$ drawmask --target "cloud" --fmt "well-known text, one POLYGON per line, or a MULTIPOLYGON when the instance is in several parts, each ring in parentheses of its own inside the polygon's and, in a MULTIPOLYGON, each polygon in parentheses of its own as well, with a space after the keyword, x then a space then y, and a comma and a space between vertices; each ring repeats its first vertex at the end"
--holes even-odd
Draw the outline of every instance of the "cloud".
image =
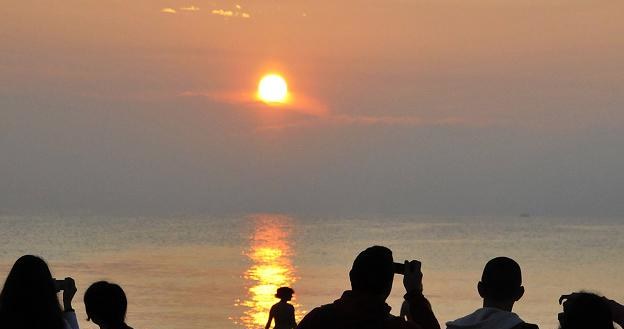
MULTIPOLYGON (((249 13, 243 12, 236 10, 237 11, 229 10, 219 9, 215 9, 211 11, 212 14, 227 17, 248 18, 252 17, 249 13)), ((236 7, 240 10, 239 6, 236 7)))
MULTIPOLYGON (((221 16, 228 18, 242 18, 246 19, 251 18, 251 14, 246 12, 242 11, 242 7, 236 4, 235 9, 214 9, 209 12, 211 14, 221 16)), ((180 11, 181 12, 199 12, 200 8, 194 5, 180 7, 177 9, 169 7, 163 8, 159 11, 162 13, 171 14, 176 14, 180 11)))
POLYGON ((435 119, 427 119, 417 116, 378 116, 356 115, 332 114, 327 115, 305 120, 301 120, 275 124, 260 126, 255 130, 259 132, 264 131, 279 131, 296 128, 319 126, 386 126, 409 127, 449 127, 453 126, 476 127, 490 126, 503 124, 503 122, 491 120, 471 120, 466 118, 450 117, 435 119))
POLYGON ((333 115, 328 118, 330 123, 338 124, 359 125, 366 126, 375 125, 398 126, 467 126, 478 127, 504 124, 504 122, 500 120, 496 120, 477 118, 466 118, 453 116, 438 118, 424 118, 420 116, 411 115, 403 116, 381 116, 353 115, 333 115))
POLYGON ((180 10, 183 11, 188 11, 195 12, 200 10, 200 8, 192 5, 193 6, 181 7, 180 10))
POLYGON ((186 91, 179 94, 179 96, 184 97, 200 97, 207 98, 213 101, 220 103, 229 104, 233 104, 247 106, 252 106, 255 102, 254 98, 248 92, 244 92, 208 91, 186 91))
MULTIPOLYGON (((258 127, 256 131, 284 130, 294 128, 328 125, 341 126, 385 126, 408 127, 448 127, 452 126, 479 127, 502 125, 507 123, 503 121, 485 118, 473 118, 452 116, 437 118, 431 118, 414 115, 358 115, 331 113, 327 107, 317 100, 298 94, 291 94, 291 100, 288 104, 276 105, 271 105, 282 112, 296 115, 287 121, 258 127)), ((223 91, 198 92, 186 91, 178 95, 184 97, 202 97, 218 103, 238 105, 244 108, 257 110, 267 108, 266 104, 256 98, 253 93, 243 91, 239 92, 223 91)))
MULTIPOLYGON (((258 99, 254 92, 246 91, 186 91, 179 94, 182 97, 202 97, 218 103, 237 105, 247 108, 255 109, 266 108, 267 104, 258 99)), ((273 104, 271 106, 285 113, 303 115, 309 117, 322 117, 327 116, 329 112, 326 106, 314 99, 301 94, 289 93, 289 100, 287 104, 273 104)))

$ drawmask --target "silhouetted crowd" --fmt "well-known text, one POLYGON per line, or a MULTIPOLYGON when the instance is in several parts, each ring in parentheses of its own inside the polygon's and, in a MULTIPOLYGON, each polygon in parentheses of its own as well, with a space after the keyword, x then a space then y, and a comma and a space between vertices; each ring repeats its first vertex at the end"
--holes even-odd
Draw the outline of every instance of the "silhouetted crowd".
MULTIPOLYGON (((62 280, 57 280, 53 278, 46 262, 38 256, 26 255, 21 257, 16 261, 8 275, 0 295, 0 329, 79 329, 77 318, 71 302, 77 290, 74 280, 68 277, 62 280), (62 291, 62 309, 56 294, 62 291)), ((126 295, 119 285, 103 281, 92 284, 86 291, 84 295, 84 301, 87 318, 102 329, 133 329, 125 323, 127 304, 126 295)))
MULTIPOLYGON (((269 329, 274 320, 276 329, 441 329, 430 303, 423 293, 423 276, 420 262, 413 260, 402 264, 394 262, 391 250, 381 246, 373 246, 361 252, 356 258, 349 273, 351 289, 344 292, 340 298, 330 304, 319 306, 307 314, 297 326, 295 319, 295 309, 289 302, 295 292, 289 287, 279 287, 275 296, 281 300, 271 308, 265 329, 269 329), (402 274, 405 293, 400 316, 392 316, 386 301, 391 291, 394 274, 402 274)), ((26 255, 19 258, 10 271, 0 294, 0 329, 79 329, 78 322, 71 303, 77 291, 74 280, 70 277, 61 280, 54 279, 45 261, 37 256, 26 255), (62 307, 57 294, 62 293, 62 307)), ((514 304, 521 299, 525 291, 522 282, 521 268, 517 262, 507 257, 498 257, 488 261, 476 289, 483 300, 482 307, 463 317, 446 323, 446 329, 538 329, 537 325, 526 322, 512 311, 514 304)), ((559 302, 564 308, 558 315, 560 329, 614 329, 614 322, 624 328, 624 306, 610 299, 587 292, 577 292, 559 297, 559 302)), ((119 285, 103 281, 91 284, 84 294, 84 301, 87 318, 102 329, 133 329, 125 323, 127 304, 126 295, 119 285)))

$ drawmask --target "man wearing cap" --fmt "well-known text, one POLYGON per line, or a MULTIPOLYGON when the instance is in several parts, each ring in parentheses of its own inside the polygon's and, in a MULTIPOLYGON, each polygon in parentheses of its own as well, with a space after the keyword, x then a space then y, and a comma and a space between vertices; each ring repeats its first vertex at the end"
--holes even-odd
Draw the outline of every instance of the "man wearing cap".
POLYGON ((356 257, 349 275, 352 289, 344 292, 340 298, 331 304, 324 305, 316 308, 306 315, 296 329, 439 329, 440 327, 428 301, 422 294, 422 275, 419 262, 415 261, 405 263, 404 285, 407 292, 405 296, 410 308, 410 317, 412 321, 408 321, 390 314, 390 308, 385 302, 391 291, 394 274, 394 263, 390 249, 379 246, 373 246, 363 251, 356 257))
POLYGON ((477 287, 480 295, 483 299, 483 307, 468 315, 459 319, 446 323, 448 329, 538 329, 537 325, 524 322, 518 315, 512 312, 513 304, 522 298, 524 292, 524 288, 522 282, 521 270, 519 264, 512 259, 505 257, 498 257, 489 261, 486 265, 483 271, 482 278, 477 287))

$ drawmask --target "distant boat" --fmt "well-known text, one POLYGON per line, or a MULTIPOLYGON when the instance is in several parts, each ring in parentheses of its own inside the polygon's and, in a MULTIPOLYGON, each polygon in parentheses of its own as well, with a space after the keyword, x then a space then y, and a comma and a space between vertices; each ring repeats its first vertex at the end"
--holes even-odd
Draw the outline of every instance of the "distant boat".
POLYGON ((527 218, 531 217, 530 213, 522 213, 518 216, 522 218, 527 218))

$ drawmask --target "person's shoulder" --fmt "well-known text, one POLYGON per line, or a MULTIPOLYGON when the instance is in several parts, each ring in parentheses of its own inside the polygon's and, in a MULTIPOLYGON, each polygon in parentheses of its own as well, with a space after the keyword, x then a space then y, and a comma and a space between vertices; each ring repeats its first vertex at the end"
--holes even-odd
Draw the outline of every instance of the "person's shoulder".
POLYGON ((327 305, 322 305, 317 307, 313 309, 309 312, 307 313, 306 317, 309 316, 316 316, 334 312, 334 309, 333 304, 325 304, 327 305))
POLYGON ((313 309, 304 316, 304 319, 315 321, 319 321, 324 322, 331 319, 336 319, 338 311, 334 304, 324 304, 326 305, 319 306, 313 309))
POLYGON ((305 315, 297 327, 299 329, 308 329, 327 328, 326 318, 330 317, 332 316, 332 312, 322 306, 313 309, 305 315))

